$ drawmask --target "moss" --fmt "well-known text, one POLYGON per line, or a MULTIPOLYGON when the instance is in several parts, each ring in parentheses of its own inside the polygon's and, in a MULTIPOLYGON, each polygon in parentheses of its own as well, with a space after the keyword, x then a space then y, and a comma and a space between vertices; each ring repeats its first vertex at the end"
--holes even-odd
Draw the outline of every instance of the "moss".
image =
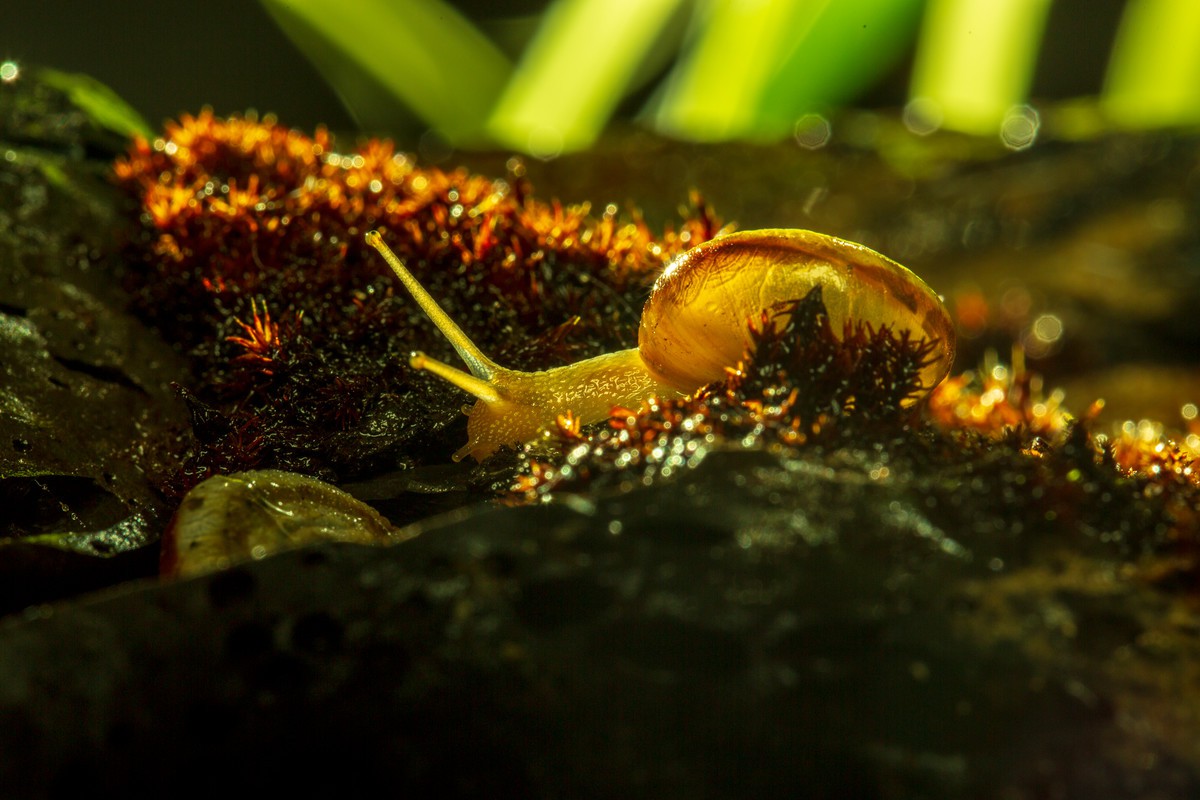
POLYGON ((447 447, 436 432, 459 419, 460 396, 407 367, 407 354, 417 348, 450 358, 447 344, 397 288, 388 270, 362 242, 363 233, 376 228, 479 345, 502 362, 534 370, 631 344, 640 301, 657 271, 679 251, 715 236, 721 224, 697 197, 680 227, 655 234, 639 219, 536 199, 517 161, 505 179, 494 180, 457 170, 418 167, 386 141, 370 140, 348 152, 339 152, 327 130, 308 135, 282 127, 272 118, 218 118, 207 112, 170 124, 159 140, 138 140, 115 166, 116 180, 136 197, 141 209, 141 235, 129 244, 130 287, 138 310, 192 357, 197 379, 189 392, 197 441, 173 491, 182 491, 212 473, 251 468, 281 468, 342 480, 389 466, 444 460, 447 447))
POLYGON ((917 375, 931 352, 930 342, 849 322, 839 335, 831 328, 817 289, 806 298, 776 309, 752 327, 754 343, 725 379, 678 401, 653 400, 637 410, 622 409, 607 423, 583 431, 570 416, 561 419, 551 450, 528 460, 514 490, 523 501, 550 500, 563 493, 618 491, 675 479, 680 472, 697 468, 713 451, 768 451, 795 469, 829 474, 833 479, 905 485, 950 547, 957 536, 968 542, 994 541, 998 553, 1066 546, 1086 552, 1095 547, 1110 555, 1115 550, 1155 578, 1200 570, 1196 544, 1200 509, 1200 480, 1194 455, 1166 440, 1109 439, 1092 434, 1093 420, 1101 405, 1095 402, 1078 420, 1065 411, 1058 391, 1044 397, 1038 377, 1021 369, 992 366, 953 377, 939 385, 924 403, 911 402, 921 392, 917 375))
POLYGON ((549 459, 531 461, 518 483, 517 490, 531 498, 566 489, 579 489, 607 476, 650 482, 699 463, 711 448, 733 446, 743 448, 825 446, 902 429, 916 417, 914 401, 922 392, 919 374, 934 352, 934 342, 848 320, 840 333, 834 332, 818 285, 806 297, 782 303, 751 321, 751 345, 741 362, 728 368, 728 377, 680 400, 652 400, 637 410, 621 409, 608 424, 588 434, 570 416, 559 419, 559 452, 549 459))
MULTIPOLYGON (((219 119, 207 113, 175 123, 155 142, 138 141, 114 169, 117 178, 141 203, 141 235, 130 244, 131 288, 141 311, 193 358, 197 380, 186 392, 196 437, 189 458, 168 489, 179 493, 210 474, 253 468, 282 468, 342 481, 407 466, 443 462, 463 441, 460 395, 406 365, 415 348, 451 358, 446 344, 361 241, 362 233, 377 228, 468 334, 499 362, 536 370, 632 344, 640 301, 657 271, 676 254, 719 233, 721 224, 698 197, 678 229, 652 234, 642 221, 536 199, 517 162, 503 180, 416 166, 387 142, 371 140, 344 154, 321 129, 311 136, 251 118, 219 119)), ((1200 500, 1195 454, 1160 436, 1103 438, 1091 431, 1097 404, 1074 419, 1056 392, 1045 394, 1033 373, 994 365, 950 378, 919 403, 917 378, 930 344, 856 323, 834 332, 818 292, 767 312, 755 324, 754 346, 723 380, 679 401, 653 401, 584 431, 570 414, 560 419, 556 436, 525 460, 512 497, 521 501, 671 479, 672 473, 696 466, 714 449, 767 450, 825 470, 852 463, 869 480, 905 480, 922 489, 932 515, 950 530, 969 528, 980 518, 1011 536, 1031 531, 1070 532, 1125 543, 1130 552, 1183 553, 1179 569, 1191 569, 1200 500)), ((490 465, 485 492, 505 472, 490 465)))

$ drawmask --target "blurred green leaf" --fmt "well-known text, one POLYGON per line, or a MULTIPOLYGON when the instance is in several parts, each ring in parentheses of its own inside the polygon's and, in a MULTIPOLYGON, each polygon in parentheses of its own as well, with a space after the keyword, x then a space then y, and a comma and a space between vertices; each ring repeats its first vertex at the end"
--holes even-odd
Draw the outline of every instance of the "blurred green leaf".
POLYGON ((673 135, 704 140, 719 140, 744 135, 751 131, 759 101, 767 85, 796 41, 804 38, 806 30, 794 22, 807 17, 810 23, 823 11, 829 0, 767 0, 763 2, 747 3, 736 0, 711 0, 696 18, 693 41, 686 54, 670 75, 663 90, 651 105, 648 115, 658 129, 673 135))
POLYGON ((361 0, 336 6, 322 0, 261 0, 269 13, 333 86, 364 129, 388 128, 400 114, 397 103, 406 104, 440 135, 455 144, 479 143, 493 103, 508 80, 512 65, 502 52, 467 20, 441 0, 361 0))
MULTIPOLYGON (((500 145, 546 157, 592 145, 622 101, 674 59, 675 63, 641 116, 663 133, 698 140, 758 139, 779 140, 827 112, 853 101, 916 47, 905 123, 923 133, 939 127, 1002 139, 1017 149, 1035 141, 1041 115, 1026 104, 1052 0, 554 0, 537 16, 530 5, 504 6, 519 15, 507 17, 481 4, 484 27, 518 59, 515 69, 499 46, 442 0, 363 0, 335 9, 320 0, 261 0, 280 25, 321 70, 365 129, 395 131, 412 126, 414 114, 453 145, 500 145)), ((1102 104, 1077 102, 1078 110, 1102 108, 1118 124, 1148 126, 1200 123, 1200 3, 1195 0, 1129 0, 1113 53, 1102 104)), ((1098 115, 1074 114, 1074 126, 1104 124, 1098 115)))
POLYGON ((910 93, 934 127, 941 125, 953 130, 984 135, 997 135, 1006 116, 1013 107, 1026 101, 1051 0, 930 0, 920 37, 910 93))
MULTIPOLYGON (((811 20, 806 18, 810 11, 790 23, 793 30, 806 32, 795 40, 760 95, 753 122, 753 136, 776 138, 790 134, 798 118, 809 112, 823 112, 851 101, 891 69, 912 45, 924 5, 924 0, 838 0, 827 5, 811 20)), ((819 4, 807 3, 803 8, 815 10, 819 4)))
POLYGON ((1110 119, 1122 125, 1132 127, 1152 127, 1199 123, 1200 119, 1200 4, 1194 0, 1132 0, 1126 7, 1114 45, 1102 99, 1102 106, 1110 119))
POLYGON ((153 138, 153 130, 139 114, 106 85, 86 75, 72 74, 50 69, 43 69, 40 73, 42 80, 48 85, 65 93, 73 104, 85 113, 97 124, 106 129, 126 137, 138 135, 148 139, 153 138))
POLYGON ((848 101, 890 67, 910 43, 924 0, 772 0, 754 3, 714 0, 699 18, 694 43, 647 114, 662 131, 689 138, 718 140, 736 137, 776 139, 789 133, 799 117, 848 101))
POLYGON ((543 156, 587 147, 596 139, 626 91, 638 68, 663 34, 663 29, 684 0, 560 0, 548 9, 537 35, 528 48, 488 124, 488 129, 501 144, 543 156))

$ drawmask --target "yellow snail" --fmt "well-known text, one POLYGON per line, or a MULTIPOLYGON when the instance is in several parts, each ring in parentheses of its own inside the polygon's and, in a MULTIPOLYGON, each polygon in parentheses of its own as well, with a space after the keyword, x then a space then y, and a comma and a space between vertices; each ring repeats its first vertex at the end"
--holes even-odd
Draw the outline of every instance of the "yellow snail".
POLYGON ((469 374, 417 352, 411 357, 411 367, 432 372, 480 399, 469 412, 468 443, 453 456, 456 461, 468 454, 481 461, 503 445, 516 445, 534 438, 569 409, 584 424, 605 419, 616 405, 635 408, 654 395, 667 399, 683 396, 725 376, 725 368, 736 364, 751 343, 747 321, 780 302, 800 299, 820 283, 831 323, 838 332, 847 318, 936 341, 934 356, 920 375, 926 393, 948 373, 955 349, 954 331, 949 315, 936 294, 913 272, 864 246, 809 231, 774 229, 738 232, 718 237, 679 255, 658 278, 641 316, 637 348, 611 353, 540 372, 527 373, 503 368, 487 358, 443 311, 374 230, 365 235, 368 243, 379 251, 421 307, 453 345, 470 370, 469 374))

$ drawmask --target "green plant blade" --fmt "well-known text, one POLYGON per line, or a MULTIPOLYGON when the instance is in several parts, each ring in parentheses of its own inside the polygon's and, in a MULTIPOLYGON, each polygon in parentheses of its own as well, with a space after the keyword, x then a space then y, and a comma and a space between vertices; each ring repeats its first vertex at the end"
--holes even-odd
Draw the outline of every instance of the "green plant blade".
POLYGON ((719 140, 737 137, 776 139, 791 132, 797 120, 808 112, 822 111, 850 100, 892 65, 911 43, 924 0, 772 0, 750 3, 737 0, 712 0, 698 17, 693 43, 646 114, 659 130, 672 135, 701 140, 719 140))
POLYGON ((792 31, 805 33, 793 38, 778 68, 765 84, 756 105, 753 123, 755 135, 775 139, 792 133, 797 120, 806 113, 823 111, 847 103, 877 80, 903 56, 914 39, 925 0, 839 0, 826 4, 808 2, 796 8, 791 24, 792 31))
POLYGON ((1113 48, 1101 104, 1104 111, 1117 124, 1130 127, 1152 127, 1194 124, 1200 122, 1200 4, 1192 0, 1132 0, 1126 7, 1113 48))
POLYGON ((1051 0, 930 0, 923 25, 910 89, 913 100, 925 104, 946 128, 981 135, 996 134, 1011 108, 1026 101, 1051 0))
POLYGON ((72 74, 45 68, 40 74, 45 83, 67 94, 71 101, 97 124, 120 135, 130 137, 138 135, 150 140, 154 135, 153 130, 138 113, 106 85, 86 75, 72 74))
POLYGON ((669 77, 663 91, 652 104, 648 115, 656 128, 671 135, 702 140, 719 140, 743 135, 752 130, 757 108, 766 87, 794 42, 802 40, 829 0, 771 0, 749 3, 732 0, 712 0, 697 17, 693 44, 669 77))
POLYGON ((507 81, 512 65, 496 46, 447 4, 438 0, 362 0, 338 6, 319 0, 261 0, 281 28, 314 63, 340 95, 349 110, 366 130, 392 127, 399 114, 396 106, 403 103, 452 144, 480 142, 491 106, 507 81))
POLYGON ((560 0, 547 11, 537 34, 527 50, 488 124, 488 129, 500 144, 542 156, 585 148, 597 138, 646 57, 682 0, 560 0))

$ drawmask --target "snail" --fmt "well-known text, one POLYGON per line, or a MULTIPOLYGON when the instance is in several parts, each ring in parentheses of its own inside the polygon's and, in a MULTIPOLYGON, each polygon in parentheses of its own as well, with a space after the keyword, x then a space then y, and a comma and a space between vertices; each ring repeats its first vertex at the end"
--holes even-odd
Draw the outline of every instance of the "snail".
POLYGON ((886 326, 937 342, 933 357, 920 374, 925 394, 947 374, 956 348, 952 321, 937 295, 911 271, 862 245, 805 230, 771 229, 739 232, 717 237, 679 255, 659 276, 644 307, 639 328, 637 348, 607 354, 540 372, 521 372, 498 366, 482 353, 421 286, 375 230, 366 234, 366 241, 380 253, 424 311, 448 339, 470 370, 469 374, 417 351, 410 359, 411 367, 432 372, 479 399, 469 412, 468 443, 453 456, 456 461, 468 454, 481 461, 503 445, 515 445, 532 439, 570 409, 583 425, 607 418, 614 407, 636 407, 653 396, 668 398, 682 397, 725 376, 725 368, 736 364, 751 343, 747 321, 780 302, 800 299, 819 283, 831 324, 839 331, 846 318, 886 326))

